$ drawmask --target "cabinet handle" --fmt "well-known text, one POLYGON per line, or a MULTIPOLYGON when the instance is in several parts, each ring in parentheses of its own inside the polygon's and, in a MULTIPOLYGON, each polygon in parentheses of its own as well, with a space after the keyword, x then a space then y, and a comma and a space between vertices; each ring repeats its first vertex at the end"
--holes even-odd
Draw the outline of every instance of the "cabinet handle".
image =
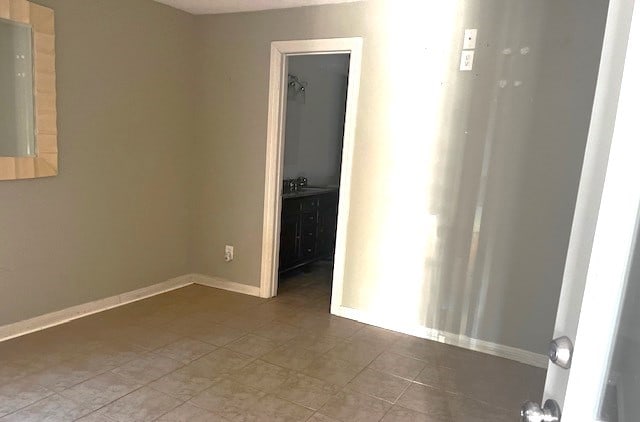
POLYGON ((307 249, 307 252, 310 252, 308 253, 312 252, 312 249, 307 249))

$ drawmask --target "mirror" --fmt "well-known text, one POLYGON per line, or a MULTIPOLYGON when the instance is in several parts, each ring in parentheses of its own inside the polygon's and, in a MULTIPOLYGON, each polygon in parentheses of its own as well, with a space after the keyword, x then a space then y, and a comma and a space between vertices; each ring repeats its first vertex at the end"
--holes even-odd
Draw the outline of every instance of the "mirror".
POLYGON ((53 10, 26 0, 0 0, 0 181, 38 178, 58 175, 58 162, 55 54, 55 19, 53 10))
POLYGON ((35 156, 34 111, 32 33, 31 25, 0 19, 0 156, 7 157, 16 157, 35 156))

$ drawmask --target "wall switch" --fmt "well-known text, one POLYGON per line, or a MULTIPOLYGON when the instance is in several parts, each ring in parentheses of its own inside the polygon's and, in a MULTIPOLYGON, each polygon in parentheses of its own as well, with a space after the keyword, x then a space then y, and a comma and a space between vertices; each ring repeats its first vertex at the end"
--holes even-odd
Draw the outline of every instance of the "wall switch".
POLYGON ((474 51, 472 50, 463 50, 461 55, 460 68, 461 71, 468 71, 472 70, 473 66, 474 58, 474 51))
POLYGON ((466 29, 464 33, 464 36, 463 49, 474 49, 476 48, 477 36, 477 29, 466 29))
POLYGON ((225 262, 229 262, 233 260, 234 258, 234 247, 229 245, 226 245, 225 248, 225 254, 224 256, 225 262))

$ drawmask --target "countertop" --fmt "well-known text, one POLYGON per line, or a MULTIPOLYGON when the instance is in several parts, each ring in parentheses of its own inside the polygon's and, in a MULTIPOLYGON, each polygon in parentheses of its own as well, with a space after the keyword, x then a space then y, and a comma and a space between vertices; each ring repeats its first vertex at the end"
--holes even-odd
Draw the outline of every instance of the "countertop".
POLYGON ((287 193, 282 195, 283 200, 284 199, 297 198, 316 195, 333 192, 337 192, 339 188, 335 187, 307 187, 297 192, 287 193))

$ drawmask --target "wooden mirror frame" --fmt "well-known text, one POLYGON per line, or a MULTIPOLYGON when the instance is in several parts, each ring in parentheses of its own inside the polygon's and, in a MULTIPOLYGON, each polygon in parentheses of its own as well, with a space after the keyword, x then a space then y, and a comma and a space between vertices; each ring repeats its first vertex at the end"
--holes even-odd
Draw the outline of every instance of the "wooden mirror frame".
POLYGON ((55 56, 55 40, 54 13, 52 9, 32 3, 26 0, 0 0, 0 18, 31 25, 32 29, 33 51, 35 143, 36 153, 35 157, 0 157, 0 180, 28 179, 54 176, 58 174, 57 122, 56 99, 55 56))

